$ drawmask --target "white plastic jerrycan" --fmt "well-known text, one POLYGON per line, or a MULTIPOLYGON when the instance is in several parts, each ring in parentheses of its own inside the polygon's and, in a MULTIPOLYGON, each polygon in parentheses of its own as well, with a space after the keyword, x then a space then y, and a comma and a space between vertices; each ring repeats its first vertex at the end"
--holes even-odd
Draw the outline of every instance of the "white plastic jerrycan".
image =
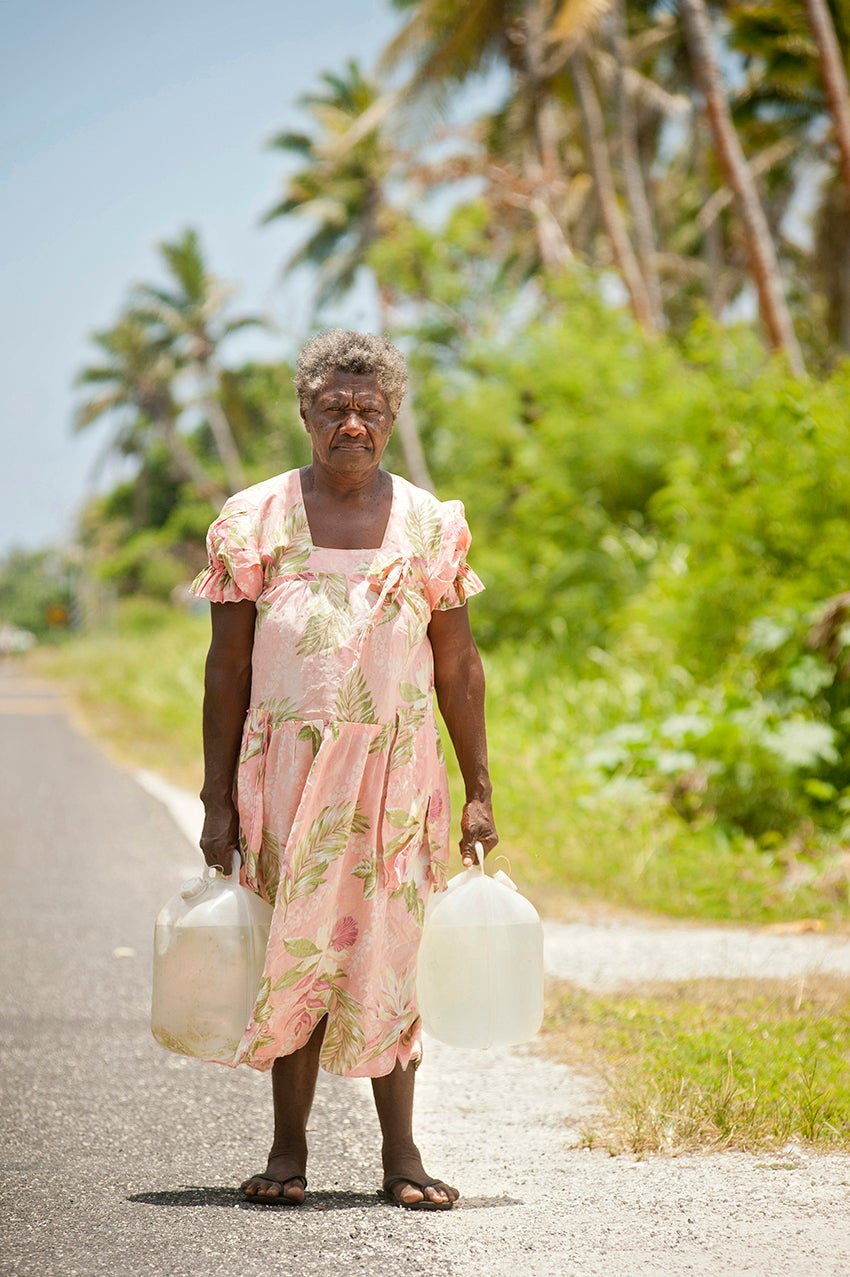
POLYGON ((203 876, 189 880, 158 914, 155 926, 151 1029, 158 1043, 172 1052, 229 1064, 249 1022, 261 979, 273 910, 269 904, 239 884, 240 856, 234 851, 231 878, 220 877, 209 867, 203 876))
POLYGON ((543 1019, 543 935, 541 922, 533 905, 521 895, 508 876, 499 870, 492 878, 486 875, 482 844, 476 843, 479 864, 450 879, 446 892, 432 898, 428 909, 418 958, 417 991, 423 1027, 432 1036, 449 1045, 472 1048, 519 1044, 535 1036, 543 1019))

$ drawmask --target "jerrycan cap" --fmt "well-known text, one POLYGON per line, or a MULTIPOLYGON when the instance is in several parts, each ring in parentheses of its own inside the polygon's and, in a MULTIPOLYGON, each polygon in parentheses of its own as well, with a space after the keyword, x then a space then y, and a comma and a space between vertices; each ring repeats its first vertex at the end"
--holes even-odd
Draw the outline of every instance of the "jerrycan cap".
POLYGON ((179 894, 184 901, 190 901, 195 900, 203 894, 216 879, 216 866, 207 866, 203 875, 188 880, 181 886, 179 894))
POLYGON ((179 894, 183 900, 190 901, 195 899, 204 893, 208 880, 203 877, 196 877, 187 881, 181 886, 179 894))
MULTIPOLYGON (((211 866, 207 865, 202 876, 195 877, 185 882, 180 889, 180 895, 185 902, 196 900, 214 883, 218 880, 216 871, 220 869, 224 873, 222 866, 218 865, 211 866)), ((238 885, 241 862, 241 857, 239 851, 234 849, 232 853, 232 862, 230 871, 233 883, 238 885)))

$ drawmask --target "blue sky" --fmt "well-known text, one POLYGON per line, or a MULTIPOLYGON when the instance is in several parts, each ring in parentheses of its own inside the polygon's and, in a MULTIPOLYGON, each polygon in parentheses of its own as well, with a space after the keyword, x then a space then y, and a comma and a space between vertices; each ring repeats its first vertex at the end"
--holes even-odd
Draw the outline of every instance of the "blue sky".
MULTIPOLYGON (((275 338, 243 334, 239 355, 288 353, 308 322, 305 296, 279 288, 279 266, 303 232, 298 226, 259 227, 260 218, 278 196, 284 158, 264 146, 270 135, 303 121, 295 100, 316 85, 318 76, 355 56, 368 71, 400 19, 385 0, 242 0, 148 1, 143 5, 87 0, 5 0, 0 18, 0 231, 5 262, 0 300, 0 388, 7 462, 0 473, 0 555, 13 545, 34 549, 69 537, 108 427, 77 438, 71 434, 75 373, 89 358, 88 334, 113 320, 130 283, 158 276, 156 245, 190 225, 198 229, 215 273, 239 285, 238 308, 268 311, 279 327, 275 338)), ((350 321, 369 323, 361 301, 350 321)))

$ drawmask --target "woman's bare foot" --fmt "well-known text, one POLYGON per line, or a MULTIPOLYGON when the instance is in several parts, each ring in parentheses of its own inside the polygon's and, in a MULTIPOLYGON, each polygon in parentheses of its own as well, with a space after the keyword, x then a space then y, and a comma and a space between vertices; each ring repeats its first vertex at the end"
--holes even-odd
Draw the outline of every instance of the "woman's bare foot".
POLYGON ((270 1154, 266 1171, 262 1174, 249 1177, 241 1185, 242 1192, 250 1199, 263 1202, 277 1202, 295 1205, 301 1205, 305 1199, 306 1179, 302 1169, 306 1163, 306 1148, 304 1158, 298 1158, 291 1154, 270 1154))
POLYGON ((459 1194, 457 1189, 431 1177, 424 1169, 418 1150, 414 1146, 403 1152, 394 1152, 384 1147, 382 1154, 384 1172, 383 1195, 395 1204, 411 1209, 451 1209, 459 1194))

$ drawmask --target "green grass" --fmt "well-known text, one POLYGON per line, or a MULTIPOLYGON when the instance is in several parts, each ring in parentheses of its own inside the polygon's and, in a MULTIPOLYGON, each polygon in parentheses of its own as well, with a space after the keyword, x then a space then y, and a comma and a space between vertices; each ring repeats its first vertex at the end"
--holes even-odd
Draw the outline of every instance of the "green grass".
POLYGON ((27 661, 31 671, 59 680, 87 730, 120 762, 157 771, 175 783, 199 790, 202 778, 200 709, 203 691, 203 667, 209 639, 208 616, 176 611, 163 605, 129 602, 119 608, 114 628, 74 638, 63 644, 37 650, 27 661))
MULTIPOLYGON (((535 658, 522 658, 505 651, 488 654, 488 725, 496 817, 502 840, 497 853, 506 855, 513 877, 544 913, 563 915, 591 900, 669 915, 763 923, 813 918, 840 925, 850 919, 846 876, 828 877, 829 858, 818 864, 792 860, 797 876, 789 875, 786 848, 766 848, 711 824, 691 828, 640 780, 599 785, 581 765, 595 738, 624 715, 624 695, 609 676, 581 682, 535 658)), ((32 655, 30 669, 61 680, 88 729, 122 761, 149 768, 197 792, 201 782, 200 714, 204 658, 209 634, 208 617, 133 600, 122 605, 112 631, 80 636, 32 655)), ((450 768, 457 827, 462 793, 456 767, 450 768)))
POLYGON ((631 1153, 780 1149, 791 1141, 822 1150, 850 1150, 850 1072, 847 1067, 847 1043, 850 1038, 850 993, 845 982, 820 978, 812 984, 763 981, 713 981, 654 987, 641 996, 594 996, 559 983, 550 992, 543 1042, 548 1052, 597 1078, 601 1085, 601 1111, 584 1128, 582 1144, 631 1153))

